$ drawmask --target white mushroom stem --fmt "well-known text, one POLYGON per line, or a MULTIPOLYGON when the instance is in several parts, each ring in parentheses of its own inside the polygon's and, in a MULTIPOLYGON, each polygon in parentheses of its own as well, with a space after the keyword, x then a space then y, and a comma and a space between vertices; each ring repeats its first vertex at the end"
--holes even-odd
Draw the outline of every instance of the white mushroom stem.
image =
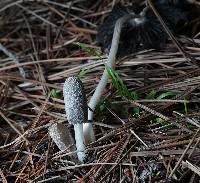
POLYGON ((87 101, 83 85, 80 79, 74 76, 67 78, 64 84, 63 88, 63 92, 65 107, 66 115, 69 122, 69 123, 73 124, 74 128, 76 145, 77 154, 79 161, 83 162, 86 156, 85 153, 84 137, 83 132, 83 123, 87 122, 88 113, 87 106, 87 101))
POLYGON ((84 123, 83 126, 83 135, 84 133, 85 144, 89 144, 95 141, 95 137, 93 128, 92 123, 84 123))
MULTIPOLYGON (((124 23, 129 20, 135 18, 140 18, 140 16, 139 15, 131 14, 130 15, 126 15, 116 21, 116 22, 113 35, 111 47, 108 58, 108 62, 107 63, 110 68, 114 69, 115 67, 115 61, 119 43, 121 30, 124 23)), ((96 106, 100 100, 101 97, 106 86, 109 76, 106 69, 105 69, 102 76, 100 81, 93 95, 90 100, 88 106, 93 110, 92 112, 89 108, 88 111, 88 120, 91 121, 93 120, 93 111, 94 111, 96 106)), ((83 129, 86 142, 91 142, 95 141, 93 129, 91 123, 87 123, 83 125, 83 129)))
POLYGON ((86 156, 85 151, 84 139, 83 130, 83 124, 79 123, 78 123, 74 125, 75 138, 76 144, 77 154, 79 161, 83 162, 86 156))

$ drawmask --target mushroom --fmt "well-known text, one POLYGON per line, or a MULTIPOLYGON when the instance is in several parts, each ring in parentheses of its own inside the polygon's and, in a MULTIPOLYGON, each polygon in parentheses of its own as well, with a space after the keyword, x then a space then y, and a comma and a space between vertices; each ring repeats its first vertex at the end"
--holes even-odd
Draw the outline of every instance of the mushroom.
MULTIPOLYGON (((140 47, 147 46, 153 47, 162 44, 166 38, 166 34, 162 30, 162 26, 159 24, 157 19, 151 11, 147 5, 140 13, 136 15, 132 12, 130 13, 129 9, 123 8, 119 11, 119 7, 115 7, 108 18, 99 30, 99 31, 103 31, 97 35, 99 38, 100 43, 102 43, 104 48, 110 48, 109 53, 107 65, 114 70, 115 66, 115 61, 118 49, 118 45, 121 52, 123 49, 122 45, 123 41, 119 45, 119 41, 122 28, 123 28, 122 39, 127 38, 124 45, 128 46, 127 45, 127 40, 130 41, 129 44, 134 44, 130 48, 131 50, 134 49, 136 42, 140 47), (124 37, 125 33, 123 32, 129 30, 129 28, 133 28, 131 30, 132 33, 124 37), (156 36, 151 37, 151 39, 147 39, 152 34, 152 30, 154 34, 156 31, 156 36), (144 29, 145 27, 145 31, 140 32, 141 28, 144 29), (110 38, 112 38, 112 42, 110 46, 110 38), (125 22, 127 26, 123 26, 125 22), (136 36, 139 34, 141 36, 136 36)), ((106 69, 105 69, 98 85, 87 107, 87 102, 83 86, 80 80, 76 77, 69 77, 65 82, 63 89, 64 98, 65 104, 65 108, 67 116, 69 123, 73 124, 75 133, 76 146, 78 158, 82 163, 85 158, 85 144, 95 141, 94 131, 92 126, 93 116, 93 112, 96 106, 99 101, 107 83, 108 78, 108 74, 106 69)), ((166 8, 164 1, 158 1, 157 5, 162 5, 161 8, 166 8)), ((176 22, 176 18, 179 18, 179 16, 170 16, 172 22, 176 22)), ((194 0, 185 0, 185 4, 193 2, 197 2, 194 0)), ((179 7, 178 3, 183 2, 178 0, 175 4, 178 8, 179 7)), ((180 14, 181 9, 175 13, 180 14)), ((128 47, 123 47, 126 49, 128 47)))
MULTIPOLYGON (((102 47, 105 52, 109 51, 108 61, 107 63, 110 68, 115 69, 115 61, 117 54, 122 56, 123 54, 127 55, 127 54, 140 49, 151 48, 158 48, 162 47, 167 39, 167 35, 163 29, 162 25, 161 25, 152 11, 148 5, 139 13, 136 15, 133 10, 125 7, 118 3, 113 9, 103 24, 99 27, 97 37, 97 41, 102 47), (120 39, 121 30, 122 32, 122 38, 120 39), (119 54, 118 51, 118 46, 119 48, 119 54)), ((161 12, 168 17, 168 22, 172 22, 176 24, 181 20, 186 20, 186 13, 183 9, 192 2, 197 2, 194 0, 185 0, 182 8, 181 5, 182 1, 179 0, 174 2, 174 8, 168 5, 170 3, 167 1, 161 1, 163 0, 154 2, 159 6, 161 12), (170 15, 173 14, 173 16, 170 15)), ((108 78, 108 74, 106 69, 105 69, 102 76, 100 81, 96 88, 94 93, 89 102, 88 117, 88 121, 93 121, 93 112, 96 106, 99 101, 104 90, 106 86, 108 78)), ((95 141, 93 129, 91 123, 86 123, 83 127, 84 132, 87 142, 91 142, 95 141)), ((200 13, 195 12, 197 15, 200 13)))
POLYGON ((66 115, 69 122, 71 124, 74 126, 75 137, 77 153, 78 158, 80 162, 83 162, 85 158, 85 148, 83 130, 83 123, 86 123, 88 119, 88 111, 86 95, 85 94, 83 85, 81 81, 78 77, 73 76, 68 78, 67 78, 64 84, 63 88, 63 92, 65 107, 66 115))
MULTIPOLYGON (((115 24, 113 36, 112 40, 111 47, 108 58, 108 62, 107 63, 109 67, 113 69, 115 68, 115 64, 116 56, 118 48, 121 31, 124 23, 131 19, 140 17, 140 15, 130 14, 126 15, 118 19, 115 24)), ((92 122, 93 120, 93 111, 95 110, 96 106, 100 100, 100 99, 105 88, 109 77, 106 69, 105 69, 102 76, 100 81, 97 86, 94 93, 89 102, 88 107, 89 105, 88 112, 88 121, 92 122)), ((85 123, 83 127, 85 139, 87 139, 86 143, 87 142, 93 142, 95 141, 93 129, 91 123, 85 123)))
MULTIPOLYGON (((54 123, 56 124, 52 124, 48 129, 48 132, 50 136, 56 144, 58 148, 62 151, 67 149, 67 152, 71 152, 75 151, 75 143, 73 138, 70 132, 69 128, 67 128, 64 124, 58 123, 54 123)), ((76 159, 77 159, 76 155, 72 154, 70 156, 76 159)))

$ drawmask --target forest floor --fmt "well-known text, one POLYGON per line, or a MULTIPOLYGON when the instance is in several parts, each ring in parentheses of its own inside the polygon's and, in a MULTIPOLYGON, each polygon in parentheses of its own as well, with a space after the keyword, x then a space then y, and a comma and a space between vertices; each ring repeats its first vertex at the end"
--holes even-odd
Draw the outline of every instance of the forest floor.
MULTIPOLYGON (((200 173, 200 149, 199 145, 200 135, 200 102, 200 70, 198 64, 200 60, 200 36, 198 32, 189 37, 176 37, 183 51, 180 51, 170 38, 162 50, 148 49, 117 59, 116 71, 129 91, 134 93, 135 98, 127 100, 120 95, 110 79, 105 91, 95 112, 93 125, 97 141, 86 146, 87 159, 84 164, 80 164, 69 156, 69 151, 60 151, 48 134, 48 127, 55 123, 65 123, 68 128, 72 130, 65 117, 62 87, 66 78, 73 75, 78 75, 82 80, 88 100, 92 95, 99 81, 104 69, 104 62, 107 57, 102 53, 101 60, 97 55, 93 55, 78 46, 77 42, 83 43, 87 48, 91 48, 100 52, 101 48, 97 46, 95 39, 98 27, 109 13, 116 2, 111 0, 78 2, 65 0, 55 1, 46 0, 40 1, 8 0, 0 3, 0 151, 0 179, 2 183, 23 182, 69 182, 160 182, 198 182, 200 173)), ((200 25, 199 19, 192 28, 196 31, 195 25, 200 25)), ((123 4, 129 4, 129 1, 124 0, 123 4)))

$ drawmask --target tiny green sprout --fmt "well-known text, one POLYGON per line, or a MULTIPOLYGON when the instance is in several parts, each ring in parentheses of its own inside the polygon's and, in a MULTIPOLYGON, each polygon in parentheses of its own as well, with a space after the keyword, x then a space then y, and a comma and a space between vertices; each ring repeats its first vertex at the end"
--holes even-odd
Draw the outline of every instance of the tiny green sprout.
POLYGON ((152 125, 153 124, 159 124, 163 125, 164 124, 164 120, 163 119, 159 117, 156 117, 150 121, 152 125))
POLYGON ((58 98, 58 95, 56 89, 52 89, 51 92, 50 96, 53 98, 58 98))
MULTIPOLYGON (((137 100, 139 98, 136 92, 130 92, 127 87, 123 82, 123 81, 115 70, 111 69, 106 63, 105 66, 105 67, 107 71, 109 76, 111 79, 114 86, 117 90, 119 94, 120 95, 124 97, 128 97, 126 98, 133 100, 137 100)), ((134 107, 132 111, 132 112, 134 116, 139 114, 140 110, 139 111, 139 107, 134 107)))
POLYGON ((139 98, 138 97, 136 93, 134 92, 130 92, 127 87, 123 82, 123 81, 120 77, 116 71, 115 71, 105 63, 105 67, 108 73, 108 74, 111 79, 114 86, 117 90, 119 94, 120 95, 128 98, 129 99, 135 100, 139 98))
POLYGON ((94 56, 96 56, 100 59, 102 59, 101 54, 102 53, 100 53, 96 50, 93 48, 88 47, 86 44, 78 42, 76 42, 77 45, 86 52, 94 56))
POLYGON ((97 113, 99 113, 103 112, 106 108, 106 107, 108 104, 108 103, 107 99, 103 99, 105 100, 101 100, 97 105, 96 109, 97 113))
POLYGON ((135 117, 139 117, 140 110, 139 107, 134 107, 132 110, 132 115, 135 117))
POLYGON ((84 68, 82 68, 79 73, 78 75, 79 79, 80 79, 84 78, 86 74, 90 71, 90 69, 84 68))
POLYGON ((156 123, 158 123, 162 124, 164 121, 162 118, 158 117, 156 118, 155 119, 156 123))
POLYGON ((105 108, 106 107, 104 102, 101 106, 100 104, 100 111, 102 112, 105 108))
POLYGON ((138 94, 134 91, 132 92, 131 93, 131 99, 136 100, 140 99, 139 98, 138 94))
POLYGON ((155 99, 157 92, 154 90, 153 90, 149 92, 145 98, 148 99, 155 99))
POLYGON ((175 92, 167 91, 168 92, 164 92, 160 94, 160 95, 156 98, 160 100, 171 96, 176 96, 176 93, 175 92))

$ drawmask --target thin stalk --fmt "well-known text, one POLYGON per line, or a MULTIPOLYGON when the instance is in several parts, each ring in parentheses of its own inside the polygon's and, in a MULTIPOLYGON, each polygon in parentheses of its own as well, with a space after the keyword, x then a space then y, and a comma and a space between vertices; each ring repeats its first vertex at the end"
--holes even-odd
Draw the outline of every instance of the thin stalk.
POLYGON ((76 144, 77 153, 78 159, 80 162, 83 162, 86 156, 85 151, 84 139, 83 130, 83 125, 82 123, 78 123, 74 125, 75 138, 76 144))
MULTIPOLYGON (((129 14, 131 15, 126 15, 121 18, 117 20, 115 26, 112 41, 111 48, 109 53, 107 65, 112 69, 116 68, 115 67, 116 54, 117 54, 120 37, 121 32, 123 24, 127 21, 134 18, 140 18, 141 16, 142 15, 129 14)), ((102 76, 100 81, 93 95, 90 100, 88 106, 93 110, 88 109, 88 120, 91 121, 93 120, 93 111, 94 111, 96 106, 100 100, 101 97, 106 86, 109 76, 106 69, 105 69, 102 76)), ((85 123, 83 126, 84 135, 87 142, 91 142, 95 141, 94 133, 93 131, 92 124, 90 123, 85 123), (90 134, 89 136, 87 135, 90 134)))

